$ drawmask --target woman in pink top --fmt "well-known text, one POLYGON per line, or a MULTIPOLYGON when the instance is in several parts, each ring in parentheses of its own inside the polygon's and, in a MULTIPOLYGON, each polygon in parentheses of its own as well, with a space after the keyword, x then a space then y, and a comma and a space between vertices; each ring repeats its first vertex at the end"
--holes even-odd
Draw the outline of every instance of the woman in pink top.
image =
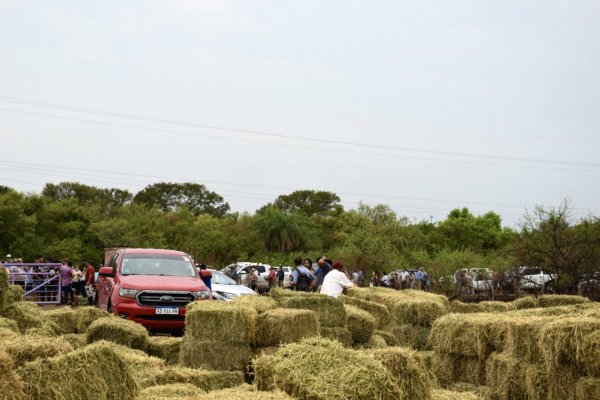
POLYGON ((72 264, 70 261, 64 260, 62 265, 58 268, 61 275, 61 289, 62 291, 61 304, 65 305, 67 304, 72 291, 72 277, 73 273, 72 264))

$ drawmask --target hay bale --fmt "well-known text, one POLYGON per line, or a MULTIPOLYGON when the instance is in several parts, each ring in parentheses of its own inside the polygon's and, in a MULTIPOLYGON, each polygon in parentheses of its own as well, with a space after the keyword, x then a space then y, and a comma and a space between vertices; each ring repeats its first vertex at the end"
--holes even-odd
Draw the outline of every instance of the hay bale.
POLYGON ((0 313, 7 306, 13 302, 9 300, 8 292, 9 282, 9 278, 7 270, 4 268, 0 268, 0 313))
POLYGON ((347 318, 347 326, 352 336, 353 343, 367 343, 373 334, 375 327, 375 318, 367 312, 357 307, 349 305, 344 305, 347 318))
POLYGON ((61 307, 48 311, 45 313, 47 320, 55 324, 57 330, 56 331, 57 334, 61 334, 76 333, 76 314, 74 310, 70 307, 61 307))
POLYGON ((425 358, 425 354, 421 353, 426 363, 430 365, 430 372, 438 386, 446 388, 453 384, 460 382, 480 386, 485 384, 485 360, 481 360, 476 357, 467 357, 456 355, 435 352, 428 356, 429 359, 425 358))
POLYGON ((113 349, 127 368, 131 377, 136 383, 138 387, 147 387, 152 381, 157 374, 161 371, 164 366, 164 360, 147 355, 145 352, 114 343, 113 345, 113 349))
POLYGON ((32 328, 41 327, 45 321, 45 315, 36 304, 29 302, 17 302, 11 304, 4 308, 3 313, 4 317, 14 320, 17 324, 20 331, 25 332, 32 328))
POLYGON ((233 301, 233 303, 244 305, 248 306, 253 308, 260 314, 270 310, 278 308, 279 306, 277 302, 274 298, 265 296, 255 295, 244 295, 236 297, 233 301))
POLYGON ((388 325, 391 320, 390 314, 386 306, 381 304, 369 301, 354 297, 344 295, 339 298, 347 305, 351 305, 359 308, 362 310, 367 312, 375 318, 376 324, 376 329, 382 329, 388 325))
POLYGON ((14 320, 6 318, 0 317, 0 329, 7 329, 16 333, 20 332, 17 324, 14 320))
POLYGON ((526 368, 525 377, 525 386, 527 395, 527 399, 532 400, 547 400, 547 396, 548 386, 545 369, 543 368, 541 364, 528 364, 526 368))
POLYGON ((254 350, 254 354, 253 358, 259 357, 262 356, 269 356, 273 355, 279 350, 279 346, 266 346, 268 347, 263 347, 255 348, 254 350))
POLYGON ((5 328, 1 328, 0 326, 0 340, 14 338, 20 336, 20 334, 11 329, 5 328))
POLYGON ((587 372, 589 374, 594 377, 600 377, 600 330, 591 333, 583 338, 581 345, 581 350, 578 354, 577 359, 583 366, 587 372))
POLYGON ((73 348, 74 349, 78 349, 86 346, 87 344, 87 340, 85 334, 64 334, 66 335, 61 335, 59 338, 64 340, 70 343, 73 348))
POLYGON ((34 327, 27 330, 27 334, 30 335, 44 336, 49 337, 58 336, 57 331, 58 333, 61 329, 56 323, 48 321, 44 321, 41 327, 34 327))
POLYGON ((408 324, 413 325, 418 325, 430 327, 436 319, 447 313, 447 306, 438 300, 433 300, 425 298, 413 298, 407 297, 405 298, 400 298, 394 301, 389 309, 394 323, 398 325, 408 324))
POLYGON ((193 368, 198 368, 223 371, 244 371, 251 360, 253 354, 250 346, 246 344, 242 344, 235 342, 207 341, 196 339, 186 335, 183 339, 181 346, 179 362, 182 366, 193 368))
POLYGON ((296 342, 305 337, 317 335, 320 329, 316 314, 312 311, 308 310, 294 309, 284 309, 280 308, 267 311, 258 316, 257 344, 260 346, 272 346, 284 343, 296 342))
POLYGON ((167 365, 176 365, 179 361, 179 356, 181 344, 183 339, 179 337, 153 336, 148 337, 148 344, 147 351, 149 355, 160 358, 165 360, 167 365))
POLYGON ((8 304, 12 304, 18 302, 23 301, 24 291, 24 290, 21 286, 15 285, 9 285, 7 289, 6 298, 6 300, 8 304))
POLYGON ((254 360, 255 381, 259 389, 267 389, 278 388, 296 398, 308 398, 316 400, 325 399, 375 399, 388 400, 401 398, 403 394, 400 387, 390 371, 374 358, 364 353, 345 348, 340 343, 317 337, 305 339, 299 343, 295 343, 282 346, 276 355, 260 357, 254 360))
POLYGON ((91 324, 98 319, 111 316, 108 312, 99 308, 91 306, 83 306, 75 309, 76 321, 76 333, 85 333, 91 324))
POLYGON ((371 354, 389 370, 397 380, 403 395, 400 399, 411 400, 429 400, 431 397, 431 392, 433 384, 427 372, 423 366, 423 361, 418 353, 412 349, 401 347, 391 347, 386 349, 370 350, 366 354, 371 354))
POLYGON ((527 309, 535 308, 539 307, 538 299, 536 297, 530 296, 525 296, 517 299, 512 302, 514 307, 516 310, 527 309))
POLYGON ((253 307, 243 304, 232 302, 225 302, 213 301, 211 302, 195 302, 188 305, 186 313, 186 324, 185 335, 194 338, 205 341, 224 341, 241 344, 254 344, 256 335, 258 313, 253 307))
POLYGON ((7 352, 13 360, 15 365, 19 367, 28 362, 40 359, 44 359, 73 351, 73 348, 67 340, 61 338, 30 335, 23 335, 11 339, 0 340, 0 346, 5 346, 7 352))
POLYGON ((477 395, 473 393, 467 392, 459 392, 447 390, 439 389, 433 389, 431 395, 433 400, 482 400, 482 398, 477 395))
POLYGON ((454 300, 456 301, 451 302, 449 308, 449 313, 475 313, 484 312, 483 307, 478 303, 465 303, 459 300, 454 300))
POLYGON ((306 294, 308 295, 282 297, 277 300, 282 307, 296 309, 307 309, 316 312, 321 327, 344 327, 347 319, 344 304, 341 300, 328 296, 317 294, 306 294))
POLYGON ((20 377, 13 371, 14 365, 12 357, 11 357, 0 344, 0 390, 1 398, 5 400, 20 400, 26 398, 24 391, 24 385, 20 377))
POLYGON ((505 343, 505 350, 511 354, 513 358, 524 360, 528 362, 540 362, 541 354, 538 342, 541 330, 545 325, 553 320, 549 317, 517 317, 508 319, 505 343))
POLYGON ((435 350, 444 353, 448 353, 470 357, 477 357, 482 360, 486 359, 493 351, 500 352, 503 350, 505 334, 507 329, 506 325, 507 317, 501 314, 486 313, 488 314, 476 313, 478 314, 449 314, 442 317, 435 321, 430 334, 429 341, 435 350))
POLYGON ((204 391, 191 384, 172 383, 158 386, 151 386, 141 390, 137 398, 140 400, 165 400, 192 397, 203 394, 204 391))
POLYGON ((397 346, 400 344, 399 343, 395 335, 390 332, 382 330, 375 330, 374 333, 375 334, 383 338, 388 346, 397 346))
POLYGON ((449 306, 449 301, 447 297, 443 295, 439 295, 419 290, 411 290, 413 289, 399 291, 391 289, 378 287, 374 288, 368 288, 372 292, 368 294, 368 300, 383 304, 387 306, 391 313, 394 305, 398 300, 406 301, 409 300, 417 300, 429 302, 438 302, 446 311, 449 306))
POLYGON ((509 302, 493 301, 483 301, 479 303, 484 313, 485 312, 504 312, 511 311, 515 309, 513 304, 509 302))
POLYGON ((572 364, 581 365, 580 361, 586 357, 583 354, 583 341, 586 336, 596 331, 600 330, 600 319, 591 317, 569 317, 558 319, 543 326, 540 332, 539 344, 544 360, 547 365, 554 367, 561 365, 572 364))
POLYGON ((430 349, 429 341, 428 339, 431 332, 431 328, 422 326, 405 324, 404 325, 394 326, 390 328, 390 332, 396 339, 399 345, 413 348, 419 350, 426 350, 430 349))
POLYGON ((366 288, 354 286, 354 287, 346 289, 344 292, 345 296, 364 300, 367 301, 371 301, 373 293, 374 293, 373 288, 366 288))
POLYGON ((458 392, 465 392, 473 394, 483 399, 490 399, 492 396, 490 390, 487 386, 479 386, 462 382, 458 382, 449 386, 447 389, 451 391, 458 392))
POLYGON ((102 341, 93 344, 79 350, 53 357, 28 363, 18 371, 25 384, 25 390, 32 399, 59 400, 73 400, 86 399, 90 400, 135 399, 137 392, 137 387, 125 365, 114 349, 114 344, 102 341))
POLYGON ((274 289, 270 289, 268 295, 272 298, 278 301, 282 298, 287 297, 300 296, 304 296, 309 294, 306 292, 298 291, 294 291, 289 289, 281 288, 272 288, 274 289))
POLYGON ((586 303, 590 303, 589 299, 581 296, 569 295, 544 295, 539 297, 538 302, 540 307, 544 308, 549 307, 571 305, 582 304, 586 303))
POLYGON ((486 363, 486 384, 489 388, 492 400, 510 400, 527 399, 526 382, 526 374, 527 364, 517 359, 510 354, 506 353, 493 353, 488 359, 486 363))
POLYGON ((151 382, 152 385, 163 385, 171 383, 190 384, 204 391, 211 391, 238 386, 244 383, 244 374, 240 371, 212 371, 172 366, 163 369, 156 374, 151 382))
POLYGON ((553 366, 546 369, 547 396, 547 400, 574 400, 575 396, 575 386, 580 377, 579 372, 577 368, 569 365, 570 366, 553 366))
POLYGON ((90 326, 86 332, 86 339, 89 344, 101 340, 106 340, 132 348, 136 349, 145 350, 147 346, 148 338, 148 332, 143 326, 134 322, 111 316, 95 320, 90 326))
POLYGON ((586 315, 592 316, 597 310, 596 303, 584 303, 572 305, 558 306, 543 308, 528 309, 516 310, 507 314, 518 316, 563 316, 586 315))
POLYGON ((199 395, 193 398, 193 400, 220 400, 225 399, 248 400, 293 400, 293 397, 291 397, 285 393, 280 391, 276 391, 270 392, 257 390, 249 385, 244 385, 239 387, 214 391, 199 395))
POLYGON ((367 343, 358 343, 353 346, 354 350, 376 349, 381 349, 388 348, 387 342, 386 342, 384 338, 378 335, 374 334, 373 334, 367 343))
POLYGON ((341 343, 343 346, 348 347, 352 346, 352 335, 349 329, 345 327, 321 327, 320 330, 321 336, 326 339, 335 340, 341 343))
POLYGON ((578 380, 576 384, 575 391, 575 400, 579 400, 600 399, 600 379, 588 377, 585 377, 578 380))

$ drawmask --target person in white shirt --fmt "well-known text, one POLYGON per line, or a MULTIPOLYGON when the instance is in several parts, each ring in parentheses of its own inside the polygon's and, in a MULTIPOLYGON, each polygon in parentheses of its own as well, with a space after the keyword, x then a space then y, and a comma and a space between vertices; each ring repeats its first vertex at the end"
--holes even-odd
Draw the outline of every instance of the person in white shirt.
POLYGON ((321 289, 320 293, 328 296, 336 298, 343 294, 343 290, 347 288, 351 288, 353 284, 349 279, 346 271, 345 271, 343 263, 340 261, 335 261, 332 266, 333 269, 325 276, 321 289))

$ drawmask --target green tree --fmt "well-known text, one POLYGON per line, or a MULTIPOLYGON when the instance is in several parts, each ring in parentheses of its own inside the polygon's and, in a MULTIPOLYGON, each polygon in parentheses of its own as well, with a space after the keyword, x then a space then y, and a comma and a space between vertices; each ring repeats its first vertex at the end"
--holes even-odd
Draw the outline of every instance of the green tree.
POLYGON ((46 184, 41 194, 55 201, 71 199, 76 199, 81 204, 92 204, 98 207, 104 213, 110 212, 113 208, 122 206, 131 202, 133 196, 128 190, 99 188, 75 182, 62 182, 56 185, 51 183, 46 184))
POLYGON ((265 207, 256 215, 255 222, 258 231, 262 236, 267 250, 283 253, 298 250, 305 250, 317 248, 321 245, 318 236, 318 232, 313 221, 305 215, 285 213, 275 207, 265 207))
POLYGON ((194 215, 205 214, 221 217, 225 215, 230 209, 229 203, 228 205, 221 196, 214 192, 209 191, 204 185, 191 183, 166 183, 162 182, 146 186, 142 191, 137 193, 133 199, 135 203, 158 207, 165 212, 172 212, 182 207, 187 207, 194 215))
POLYGON ((343 211, 343 206, 341 205, 339 196, 334 193, 325 191, 303 190, 299 190, 287 195, 281 195, 272 203, 281 210, 287 213, 297 213, 309 216, 317 215, 322 216, 327 216, 336 215, 343 211))

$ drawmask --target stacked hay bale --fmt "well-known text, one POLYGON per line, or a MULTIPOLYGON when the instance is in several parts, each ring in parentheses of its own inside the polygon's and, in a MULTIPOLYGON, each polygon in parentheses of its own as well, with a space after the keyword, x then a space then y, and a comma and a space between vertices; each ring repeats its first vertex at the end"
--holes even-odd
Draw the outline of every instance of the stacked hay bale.
POLYGON ((108 312, 99 308, 91 306, 83 306, 75 309, 75 333, 85 333, 92 323, 98 319, 111 316, 108 312))
POLYGON ((196 302, 188 304, 186 314, 186 329, 180 349, 180 364, 186 367, 219 370, 237 370, 244 371, 249 363, 252 355, 251 345, 255 343, 256 337, 258 314, 255 308, 247 305, 233 302, 214 302, 196 302))
POLYGON ((282 346, 273 356, 262 356, 255 359, 253 365, 256 376, 255 382, 260 390, 282 390, 295 398, 326 399, 343 399, 347 398, 366 399, 405 399, 405 395, 393 374, 372 355, 346 348, 337 342, 313 336, 300 342, 282 346))
POLYGON ((4 346, 0 345, 0 390, 1 398, 7 400, 19 400, 25 398, 24 385, 19 375, 16 374, 14 370, 14 365, 12 357, 6 352, 4 346))
POLYGON ((309 310, 299 309, 289 309, 280 308, 269 310, 259 315, 257 327, 256 345, 259 347, 277 346, 283 344, 296 342, 305 337, 318 335, 320 331, 320 325, 315 312, 309 310))
POLYGON ((581 304, 590 304, 590 299, 580 296, 570 295, 544 295, 540 297, 539 296, 538 301, 539 306, 544 308, 548 307, 563 306, 581 304))
MULTIPOLYGON (((353 344, 364 344, 369 342, 374 332, 376 323, 374 317, 366 311, 364 311, 357 307, 349 305, 344 306, 347 317, 347 325, 352 337, 353 344)), ((385 339, 383 344, 386 345, 385 339)))
POLYGON ((153 336, 148 338, 148 346, 147 351, 149 355, 163 359, 164 359, 167 365, 174 365, 178 364, 181 345, 183 339, 179 337, 153 336))
POLYGON ((47 320, 51 323, 55 330, 56 334, 69 334, 76 333, 77 327, 77 315, 75 311, 70 307, 63 307, 55 309, 45 312, 47 320))
POLYGON ((0 347, 4 347, 6 351, 11 357, 14 365, 18 368, 28 362, 40 359, 44 359, 73 351, 73 348, 69 342, 62 338, 44 336, 40 336, 27 334, 28 335, 20 335, 16 337, 12 337, 0 339, 0 347))
POLYGON ((110 316, 97 319, 90 325, 86 332, 86 339, 88 343, 104 340, 123 345, 131 348, 145 351, 147 347, 149 334, 143 326, 132 321, 126 320, 114 316, 110 316))
POLYGON ((163 385, 151 386, 141 390, 137 398, 140 400, 163 400, 187 398, 194 398, 199 395, 204 394, 204 391, 191 384, 172 383, 163 385))
POLYGON ((432 373, 440 386, 445 387, 455 383, 460 382, 476 385, 485 385, 485 367, 488 357, 494 352, 501 352, 504 346, 503 342, 506 334, 506 318, 503 314, 479 313, 477 314, 448 314, 436 320, 433 324, 429 340, 435 351, 433 355, 435 359, 432 363, 432 373))

